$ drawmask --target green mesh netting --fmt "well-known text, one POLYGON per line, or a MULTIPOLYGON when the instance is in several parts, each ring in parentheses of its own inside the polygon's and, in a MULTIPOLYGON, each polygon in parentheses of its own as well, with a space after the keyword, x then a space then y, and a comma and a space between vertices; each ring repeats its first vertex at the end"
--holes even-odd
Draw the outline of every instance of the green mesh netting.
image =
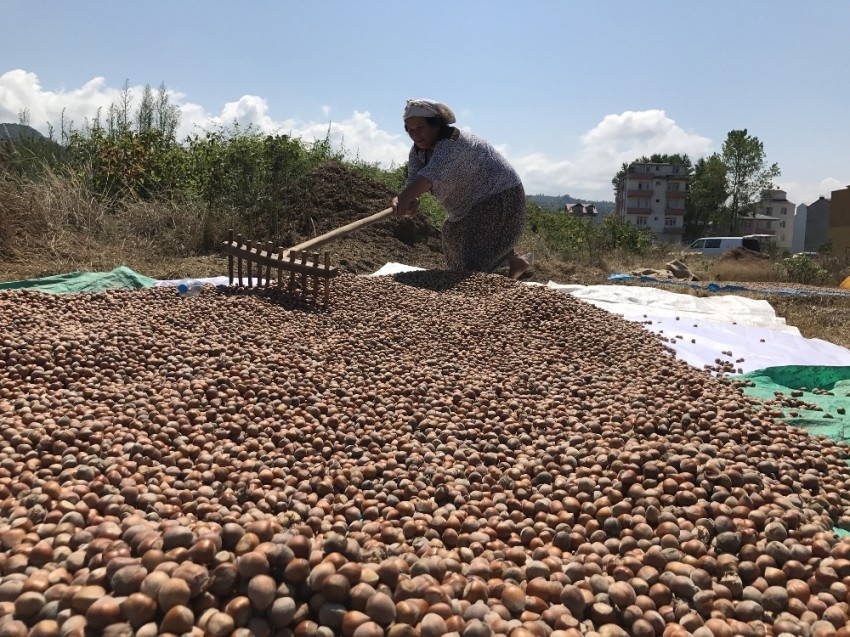
MULTIPOLYGON (((789 424, 837 441, 850 442, 850 367, 842 366, 778 366, 755 371, 736 377, 749 379, 754 385, 742 388, 745 394, 764 401, 775 400, 772 404, 783 412, 781 420, 789 424)), ((840 536, 850 535, 849 531, 833 526, 833 531, 840 536)))
POLYGON ((770 367, 738 376, 750 380, 754 386, 742 388, 745 394, 758 399, 768 400, 779 399, 781 404, 775 404, 783 413, 782 420, 794 426, 803 428, 814 434, 822 435, 838 441, 850 442, 850 374, 850 367, 842 366, 794 366, 770 367))

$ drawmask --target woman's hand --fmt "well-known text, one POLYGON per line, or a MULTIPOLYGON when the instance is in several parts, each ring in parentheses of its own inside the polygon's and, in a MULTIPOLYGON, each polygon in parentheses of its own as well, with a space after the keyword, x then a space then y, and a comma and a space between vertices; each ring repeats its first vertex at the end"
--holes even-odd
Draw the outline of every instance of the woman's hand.
POLYGON ((399 193, 392 201, 392 207, 396 216, 406 216, 414 214, 418 208, 420 195, 430 191, 432 185, 431 181, 423 177, 418 177, 415 181, 399 193))
POLYGON ((401 193, 399 196, 393 198, 392 205, 395 216, 409 216, 414 214, 418 210, 419 202, 419 197, 412 198, 401 193))

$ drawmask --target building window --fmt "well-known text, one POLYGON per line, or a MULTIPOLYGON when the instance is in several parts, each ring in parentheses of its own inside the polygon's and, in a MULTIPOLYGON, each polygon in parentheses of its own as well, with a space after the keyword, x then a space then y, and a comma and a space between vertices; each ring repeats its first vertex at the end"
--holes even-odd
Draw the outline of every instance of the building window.
POLYGON ((675 217, 668 217, 670 218, 665 218, 665 226, 668 227, 673 227, 677 226, 677 218, 675 217))
POLYGON ((787 215, 787 209, 786 207, 782 207, 780 210, 781 215, 787 215))
POLYGON ((779 227, 781 228, 785 228, 785 221, 783 220, 779 222, 779 227))
POLYGON ((647 218, 645 217, 637 217, 636 220, 635 225, 640 226, 646 226, 647 224, 647 218))
POLYGON ((669 181, 667 190, 671 192, 676 192, 680 190, 680 186, 679 182, 670 182, 669 181))
POLYGON ((768 216, 770 216, 772 212, 772 207, 767 206, 765 210, 765 214, 768 216))

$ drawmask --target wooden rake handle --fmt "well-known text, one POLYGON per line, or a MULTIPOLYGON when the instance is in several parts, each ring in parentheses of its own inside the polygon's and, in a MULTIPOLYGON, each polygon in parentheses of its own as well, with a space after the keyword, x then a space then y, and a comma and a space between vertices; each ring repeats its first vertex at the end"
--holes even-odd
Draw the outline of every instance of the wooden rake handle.
POLYGON ((358 220, 313 238, 290 248, 285 251, 284 255, 295 252, 299 252, 315 248, 337 238, 347 235, 356 230, 373 224, 393 215, 393 210, 391 207, 372 215, 358 220))

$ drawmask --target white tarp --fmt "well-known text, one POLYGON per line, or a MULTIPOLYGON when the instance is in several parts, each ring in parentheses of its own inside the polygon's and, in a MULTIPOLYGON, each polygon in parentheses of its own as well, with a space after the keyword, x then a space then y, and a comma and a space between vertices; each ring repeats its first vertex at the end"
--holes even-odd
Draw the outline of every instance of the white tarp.
MULTIPOLYGON (((823 340, 802 338, 796 327, 787 325, 783 317, 778 317, 768 301, 751 299, 728 294, 704 297, 641 286, 603 285, 582 286, 550 282, 546 287, 572 295, 605 310, 643 324, 645 328, 667 339, 679 358, 696 367, 715 366, 718 360, 733 362, 735 369, 744 373, 773 366, 802 365, 850 366, 850 350, 823 340)), ((422 269, 397 263, 387 263, 370 277, 422 269)))
MULTIPOLYGON (((230 280, 228 276, 216 276, 216 277, 181 279, 159 280, 155 283, 154 287, 177 287, 180 283, 189 281, 218 286, 226 286, 230 285, 230 280)), ((259 279, 253 276, 250 280, 252 285, 256 286, 261 283, 265 283, 265 279, 259 279)), ((248 277, 243 276, 242 280, 243 285, 247 285, 249 281, 248 277)))

